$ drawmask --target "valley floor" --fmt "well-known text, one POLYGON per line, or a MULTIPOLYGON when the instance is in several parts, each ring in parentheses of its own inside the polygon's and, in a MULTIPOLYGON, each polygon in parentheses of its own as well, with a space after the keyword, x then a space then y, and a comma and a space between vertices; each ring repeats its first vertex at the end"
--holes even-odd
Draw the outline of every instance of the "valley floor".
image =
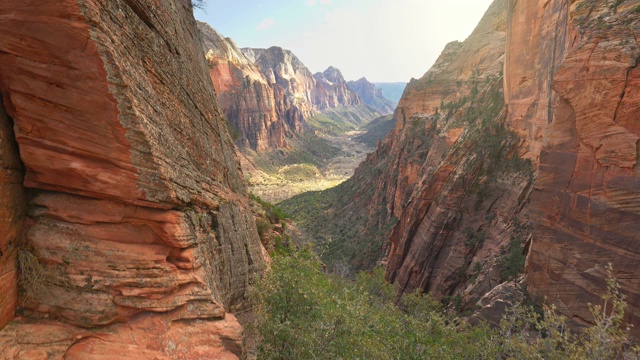
POLYGON ((321 191, 338 185, 352 176, 356 167, 362 162, 368 153, 375 149, 353 139, 367 131, 357 130, 334 136, 326 135, 321 136, 331 145, 340 149, 340 153, 329 161, 327 165, 319 168, 314 165, 305 163, 282 166, 275 171, 270 173, 256 169, 246 158, 242 159, 243 170, 248 178, 249 191, 267 201, 277 203, 302 193, 310 191, 321 191))

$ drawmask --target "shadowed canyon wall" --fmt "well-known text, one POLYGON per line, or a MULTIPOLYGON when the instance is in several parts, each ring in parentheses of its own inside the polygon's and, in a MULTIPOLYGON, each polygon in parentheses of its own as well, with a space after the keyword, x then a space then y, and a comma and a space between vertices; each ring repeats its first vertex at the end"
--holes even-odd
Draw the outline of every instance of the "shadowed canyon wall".
MULTIPOLYGON (((2 211, 15 207, 1 225, 14 228, 22 205, 27 207, 18 254, 22 271, 19 282, 21 315, 0 332, 0 343, 4 358, 48 358, 89 359, 109 353, 115 358, 239 358, 242 328, 226 310, 242 308, 251 278, 260 271, 264 257, 248 202, 236 154, 220 112, 202 52, 189 0, 138 1, 134 0, 41 2, 19 0, 0 3, 0 25, 0 88, 7 113, 14 123, 13 132, 2 115, 2 193, 18 188, 20 169, 10 145, 15 137, 25 171, 24 185, 29 195, 28 204, 16 194, 15 205, 3 206, 2 211)), ((4 287, 7 272, 1 261, 4 287)))

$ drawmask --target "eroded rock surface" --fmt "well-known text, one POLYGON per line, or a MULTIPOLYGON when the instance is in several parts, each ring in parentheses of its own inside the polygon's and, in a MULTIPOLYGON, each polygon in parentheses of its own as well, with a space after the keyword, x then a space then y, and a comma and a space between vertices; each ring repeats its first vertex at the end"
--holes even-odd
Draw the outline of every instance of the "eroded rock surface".
POLYGON ((242 139, 237 141, 254 150, 261 151, 274 148, 282 148, 287 147, 287 138, 293 137, 296 132, 301 132, 304 118, 300 112, 292 111, 290 101, 286 96, 286 91, 275 87, 265 76, 260 68, 242 52, 230 38, 225 38, 207 24, 198 21, 198 25, 210 70, 210 74, 221 106, 228 121, 232 122, 242 139))
MULTIPOLYGON (((510 26, 515 30, 507 51, 517 55, 529 30, 520 31, 525 24, 537 24, 534 34, 539 41, 552 37, 558 40, 547 45, 530 47, 532 70, 527 75, 512 70, 507 81, 513 89, 508 97, 513 104, 513 121, 527 137, 530 145, 523 150, 539 162, 538 177, 529 207, 535 227, 526 269, 526 282, 530 292, 536 299, 549 301, 576 323, 583 325, 593 320, 586 304, 598 303, 606 288, 606 264, 611 263, 629 303, 625 320, 635 325, 633 331, 638 335, 640 320, 640 269, 636 266, 640 251, 638 235, 640 231, 640 177, 638 159, 640 74, 637 63, 640 59, 640 13, 637 9, 640 1, 609 2, 603 1, 551 1, 530 1, 514 3, 510 26), (539 15, 557 9, 552 17, 539 15), (535 83, 544 85, 532 91, 535 83), (518 90, 514 84, 524 81, 518 90)), ((514 69, 522 66, 515 56, 507 67, 514 69)))
POLYGON ((244 306, 246 287, 262 267, 263 253, 247 200, 236 154, 220 112, 202 52, 189 1, 45 1, 2 1, 0 13, 12 15, 0 18, 0 87, 7 112, 15 124, 14 133, 25 169, 24 185, 31 195, 23 231, 23 250, 36 260, 31 269, 45 274, 37 284, 22 283, 21 302, 28 320, 18 320, 0 333, 5 358, 62 358, 94 358, 109 352, 122 355, 126 348, 128 357, 206 358, 218 352, 223 359, 239 356, 240 325, 225 312, 244 306), (25 343, 23 337, 13 335, 38 329, 51 333, 61 343, 48 349, 46 340, 25 343), (173 350, 165 343, 189 334, 194 335, 173 350), (80 328, 93 333, 109 333, 85 338, 80 328), (179 355, 188 350, 191 357, 179 355))

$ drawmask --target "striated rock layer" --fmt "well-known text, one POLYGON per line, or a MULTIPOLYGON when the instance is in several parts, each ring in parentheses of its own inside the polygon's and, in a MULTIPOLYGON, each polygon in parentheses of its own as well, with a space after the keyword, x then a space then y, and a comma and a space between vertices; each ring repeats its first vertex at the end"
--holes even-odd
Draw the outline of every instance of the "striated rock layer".
POLYGON ((0 333, 3 358, 97 358, 107 353, 129 358, 235 358, 240 356, 240 326, 224 309, 242 308, 248 283, 261 268, 263 255, 253 218, 250 214, 238 161, 222 117, 201 51, 190 1, 95 0, 46 2, 9 0, 0 4, 0 23, 0 85, 5 107, 14 124, 14 134, 25 170, 24 185, 31 194, 22 233, 21 256, 31 260, 21 275, 21 304, 30 319, 16 320, 0 333), (33 334, 33 340, 25 341, 25 334, 33 334))
POLYGON ((362 104, 362 100, 358 93, 348 88, 347 83, 341 73, 337 68, 331 66, 323 72, 319 72, 313 75, 316 83, 313 102, 317 109, 322 110, 329 108, 336 108, 342 106, 352 106, 362 104))
POLYGON ((13 318, 16 308, 18 295, 17 276, 17 247, 25 211, 25 197, 22 185, 22 167, 14 137, 11 122, 0 100, 0 238, 0 329, 6 325, 13 318))
POLYGON ((502 263, 512 247, 517 251, 527 238, 524 221, 518 218, 532 184, 531 167, 514 152, 519 142, 516 136, 505 127, 506 112, 503 106, 502 72, 504 57, 506 21, 506 8, 502 1, 495 1, 471 35, 463 42, 450 43, 432 68, 420 79, 409 82, 396 111, 397 125, 390 142, 390 154, 395 161, 391 185, 387 188, 386 202, 400 220, 391 233, 386 276, 405 292, 421 289, 433 293, 437 298, 458 297, 460 307, 472 306, 483 296, 509 277, 502 263))
POLYGON ((611 263, 629 303, 625 319, 635 325, 633 331, 640 335, 640 270, 636 265, 640 257, 640 197, 640 168, 638 164, 638 152, 640 105, 640 72, 638 65, 640 58, 640 1, 609 2, 603 1, 530 1, 526 3, 514 2, 509 20, 510 36, 506 52, 513 55, 507 59, 507 97, 514 126, 527 140, 522 151, 539 164, 538 176, 529 208, 535 226, 526 268, 526 285, 535 298, 556 304, 560 311, 579 324, 589 323, 592 319, 586 303, 597 303, 601 294, 606 291, 606 264, 611 263), (527 48, 531 70, 521 70, 523 46, 527 48), (528 46, 525 41, 532 33, 534 38, 528 46))
POLYGON ((230 38, 224 38, 215 30, 205 23, 198 22, 198 28, 209 65, 211 78, 221 106, 227 119, 233 123, 239 135, 244 137, 237 142, 254 150, 261 151, 273 148, 282 148, 287 147, 287 138, 293 137, 296 132, 301 132, 304 119, 302 112, 293 110, 294 106, 286 96, 286 91, 278 87, 267 79, 260 68, 242 52, 230 38))

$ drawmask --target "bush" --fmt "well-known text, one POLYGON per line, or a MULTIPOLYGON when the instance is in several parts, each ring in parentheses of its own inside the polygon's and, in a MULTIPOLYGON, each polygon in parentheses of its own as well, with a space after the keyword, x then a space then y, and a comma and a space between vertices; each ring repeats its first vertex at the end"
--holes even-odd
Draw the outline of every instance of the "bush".
MULTIPOLYGON (((530 306, 518 305, 509 310, 498 329, 491 329, 484 322, 471 327, 467 321, 445 314, 442 305, 424 293, 416 292, 397 298, 397 288, 383 280, 384 270, 379 268, 370 273, 360 273, 353 282, 325 274, 323 265, 311 250, 293 252, 288 256, 274 256, 271 270, 255 291, 259 305, 257 330, 261 339, 258 358, 263 359, 531 359, 614 359, 623 356, 628 338, 628 329, 623 327, 622 320, 625 304, 616 282, 610 277, 608 294, 603 297, 604 305, 591 307, 596 320, 594 326, 579 334, 571 333, 565 324, 565 317, 558 315, 552 306, 546 306, 541 315, 530 306)), ((636 353, 631 349, 624 355, 631 356, 636 353)))

